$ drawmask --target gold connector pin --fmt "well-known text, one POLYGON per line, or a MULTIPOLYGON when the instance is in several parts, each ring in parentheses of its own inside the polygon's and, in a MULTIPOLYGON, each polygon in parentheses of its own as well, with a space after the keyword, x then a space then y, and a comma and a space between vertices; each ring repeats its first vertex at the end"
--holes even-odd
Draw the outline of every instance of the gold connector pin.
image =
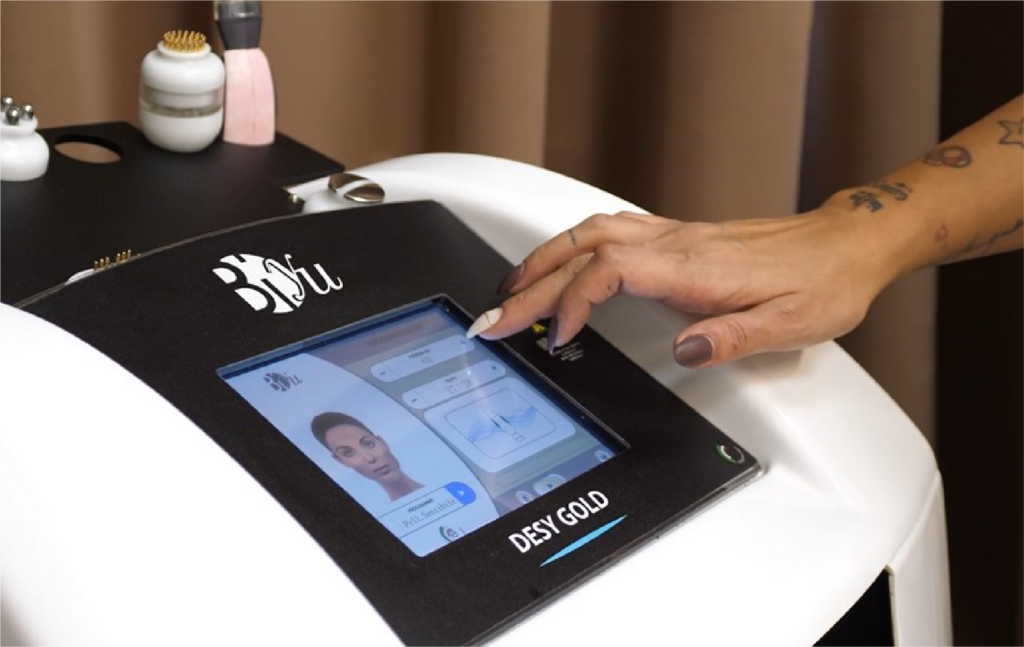
POLYGON ((93 270, 98 271, 106 269, 114 265, 120 264, 129 260, 134 257, 132 251, 129 249, 116 253, 113 262, 109 256, 98 259, 93 262, 93 270))

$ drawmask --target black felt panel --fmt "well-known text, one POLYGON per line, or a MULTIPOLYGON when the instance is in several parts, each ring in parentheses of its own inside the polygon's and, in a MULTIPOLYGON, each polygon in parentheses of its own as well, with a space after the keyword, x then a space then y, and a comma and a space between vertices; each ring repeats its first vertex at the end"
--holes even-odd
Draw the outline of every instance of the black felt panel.
POLYGON ((299 211, 282 187, 341 171, 342 166, 280 133, 271 146, 253 147, 228 144, 218 140, 207 149, 193 154, 171 153, 149 143, 139 130, 125 123, 106 123, 39 130, 51 149, 48 171, 41 177, 27 182, 3 182, 0 198, 0 300, 13 304, 67 280, 75 272, 92 267, 93 261, 129 249, 144 252, 222 229, 299 211), (84 162, 62 155, 54 147, 63 142, 95 142, 121 154, 118 162, 101 164, 84 162))

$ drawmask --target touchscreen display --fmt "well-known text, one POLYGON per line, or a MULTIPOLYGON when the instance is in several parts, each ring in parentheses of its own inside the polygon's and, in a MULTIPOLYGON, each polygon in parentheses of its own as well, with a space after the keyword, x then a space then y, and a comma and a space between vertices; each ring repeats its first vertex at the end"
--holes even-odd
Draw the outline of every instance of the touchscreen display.
POLYGON ((619 440, 500 343, 465 338, 469 317, 443 296, 350 326, 290 348, 276 350, 219 371, 222 378, 364 509, 420 557, 462 537, 607 460, 625 447, 619 440))

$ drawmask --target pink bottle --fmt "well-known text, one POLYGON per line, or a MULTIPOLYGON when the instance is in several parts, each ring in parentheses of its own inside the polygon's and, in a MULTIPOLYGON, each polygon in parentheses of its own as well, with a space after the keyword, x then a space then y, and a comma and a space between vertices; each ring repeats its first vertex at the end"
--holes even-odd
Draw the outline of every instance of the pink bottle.
POLYGON ((254 146, 271 144, 274 140, 275 130, 275 96, 272 76, 267 58, 258 46, 262 20, 261 2, 245 0, 229 0, 214 2, 215 18, 225 47, 224 58, 226 76, 223 138, 225 142, 254 146))

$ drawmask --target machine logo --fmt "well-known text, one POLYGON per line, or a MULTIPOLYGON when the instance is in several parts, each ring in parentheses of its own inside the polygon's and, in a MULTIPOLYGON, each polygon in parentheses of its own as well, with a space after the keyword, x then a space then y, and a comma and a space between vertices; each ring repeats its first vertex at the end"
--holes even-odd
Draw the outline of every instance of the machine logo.
POLYGON ((307 295, 307 287, 321 296, 343 289, 343 281, 339 277, 331 278, 319 263, 312 264, 314 269, 322 280, 321 284, 302 266, 297 267, 293 265, 291 254, 284 254, 284 263, 250 254, 234 254, 220 259, 222 265, 214 268, 213 272, 226 284, 235 286, 235 293, 256 311, 270 310, 276 314, 289 313, 301 306, 307 295))
POLYGON ((443 526, 439 526, 439 531, 441 536, 446 542, 450 543, 457 539, 465 534, 461 529, 447 527, 443 526))
POLYGON ((287 391, 293 386, 300 384, 303 382, 299 377, 285 373, 271 372, 264 375, 263 379, 270 387, 276 391, 281 392, 287 391))

